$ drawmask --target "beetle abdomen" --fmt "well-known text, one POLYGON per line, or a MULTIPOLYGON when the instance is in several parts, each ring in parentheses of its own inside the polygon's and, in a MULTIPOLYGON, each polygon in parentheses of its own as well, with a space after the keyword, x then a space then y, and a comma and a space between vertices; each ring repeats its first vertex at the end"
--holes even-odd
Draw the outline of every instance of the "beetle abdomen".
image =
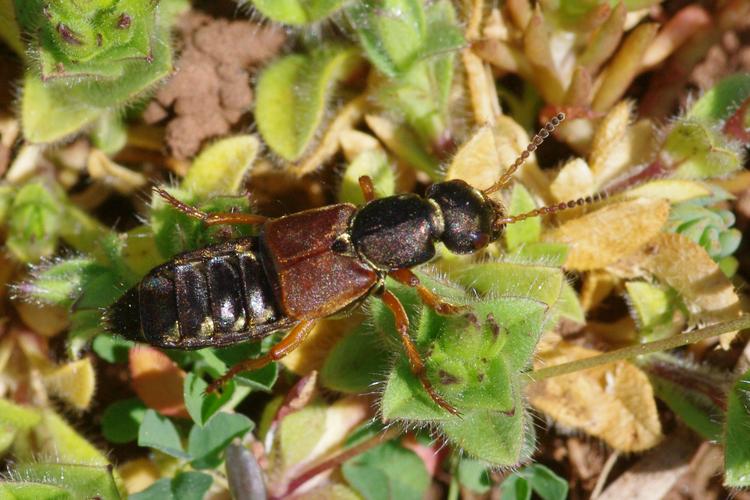
POLYGON ((271 332, 289 327, 294 322, 281 314, 267 276, 257 254, 258 238, 245 238, 183 254, 151 271, 141 282, 130 290, 106 312, 105 323, 110 331, 134 340, 144 341, 159 347, 171 347, 183 349, 225 345, 248 339, 263 337, 271 332))

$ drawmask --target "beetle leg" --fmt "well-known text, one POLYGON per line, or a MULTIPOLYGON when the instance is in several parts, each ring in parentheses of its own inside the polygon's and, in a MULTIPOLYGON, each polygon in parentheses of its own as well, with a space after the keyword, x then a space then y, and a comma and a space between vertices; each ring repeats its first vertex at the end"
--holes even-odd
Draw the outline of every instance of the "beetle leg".
POLYGON ((154 191, 163 198, 165 202, 184 214, 202 221, 207 225, 230 224, 239 224, 258 225, 266 222, 268 218, 263 216, 254 214, 221 212, 211 213, 203 212, 196 208, 180 201, 164 190, 158 187, 154 187, 154 191))
POLYGON ((364 197, 365 201, 368 202, 375 200, 374 186, 372 180, 370 176, 365 175, 359 177, 358 181, 364 197))
POLYGON ((209 385, 205 392, 208 394, 213 393, 239 373, 246 371, 256 370, 282 358, 287 354, 295 349, 301 344, 312 329, 315 323, 315 320, 305 320, 295 325, 292 329, 280 342, 275 345, 264 355, 258 358, 250 359, 236 364, 229 369, 226 373, 209 385))
POLYGON ((442 298, 420 283, 419 278, 409 269, 402 269, 388 273, 388 275, 400 283, 416 289, 421 299, 427 306, 431 308, 439 314, 444 315, 453 315, 466 312, 469 308, 466 306, 459 306, 445 302, 442 298))
POLYGON ((439 406, 455 416, 461 416, 460 412, 453 406, 446 401, 437 393, 429 380, 427 379, 425 366, 416 347, 409 336, 409 321, 403 306, 397 297, 391 292, 386 290, 380 298, 395 316, 396 326, 407 354, 412 371, 418 379, 432 400, 439 406))

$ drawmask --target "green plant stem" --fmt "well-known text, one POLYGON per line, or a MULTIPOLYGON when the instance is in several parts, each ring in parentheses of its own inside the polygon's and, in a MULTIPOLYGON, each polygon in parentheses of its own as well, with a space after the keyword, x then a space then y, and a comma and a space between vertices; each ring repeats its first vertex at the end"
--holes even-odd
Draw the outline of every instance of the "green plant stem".
POLYGON ((632 358, 636 356, 668 350, 717 336, 728 332, 750 328, 750 315, 744 315, 737 319, 707 327, 687 333, 652 342, 634 345, 595 356, 527 372, 533 383, 553 377, 567 374, 626 359, 632 358))

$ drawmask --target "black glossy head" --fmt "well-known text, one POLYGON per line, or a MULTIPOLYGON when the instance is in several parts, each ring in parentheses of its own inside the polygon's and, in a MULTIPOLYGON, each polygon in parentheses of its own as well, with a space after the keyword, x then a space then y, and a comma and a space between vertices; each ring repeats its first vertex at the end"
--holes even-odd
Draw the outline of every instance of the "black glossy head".
POLYGON ((486 197, 483 193, 461 180, 452 180, 434 184, 427 190, 426 197, 436 202, 441 208, 445 225, 441 240, 451 252, 463 254, 476 252, 499 238, 502 233, 502 227, 492 229, 496 219, 503 216, 501 207, 486 197))
POLYGON ((441 236, 443 225, 438 208, 425 198, 412 194, 405 194, 374 200, 363 207, 356 215, 351 226, 351 240, 357 252, 379 270, 387 271, 412 267, 429 261, 435 254, 434 244, 441 236))

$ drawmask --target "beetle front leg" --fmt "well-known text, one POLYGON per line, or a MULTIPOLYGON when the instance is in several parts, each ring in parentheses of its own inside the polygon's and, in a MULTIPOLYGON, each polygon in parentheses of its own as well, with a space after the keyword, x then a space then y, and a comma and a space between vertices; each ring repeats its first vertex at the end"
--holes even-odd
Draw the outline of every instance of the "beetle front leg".
POLYGON ((427 306, 431 308, 439 314, 444 315, 453 315, 465 313, 470 309, 466 306, 460 306, 449 303, 445 301, 436 294, 420 283, 419 279, 410 269, 401 269, 390 273, 388 275, 400 283, 416 289, 421 299, 427 306))
POLYGON ((243 361, 233 366, 223 375, 207 387, 206 392, 208 394, 215 392, 237 374, 245 371, 256 370, 282 358, 287 354, 297 348, 304 340, 313 328, 315 324, 315 320, 305 320, 295 325, 292 329, 280 342, 276 344, 264 355, 260 357, 243 361))
POLYGON ((163 189, 158 187, 153 187, 154 191, 167 203, 179 211, 189 216, 202 221, 207 225, 235 224, 259 225, 266 222, 269 218, 259 215, 253 214, 222 212, 207 213, 200 210, 177 199, 163 189))
POLYGON ((453 406, 442 398, 436 391, 427 377, 425 366, 417 349, 409 335, 409 319, 399 299, 391 292, 386 290, 381 297, 382 301, 391 311, 394 315, 396 323, 396 327, 409 360, 412 372, 418 379, 432 400, 439 406, 455 416, 461 416, 460 412, 453 406))

